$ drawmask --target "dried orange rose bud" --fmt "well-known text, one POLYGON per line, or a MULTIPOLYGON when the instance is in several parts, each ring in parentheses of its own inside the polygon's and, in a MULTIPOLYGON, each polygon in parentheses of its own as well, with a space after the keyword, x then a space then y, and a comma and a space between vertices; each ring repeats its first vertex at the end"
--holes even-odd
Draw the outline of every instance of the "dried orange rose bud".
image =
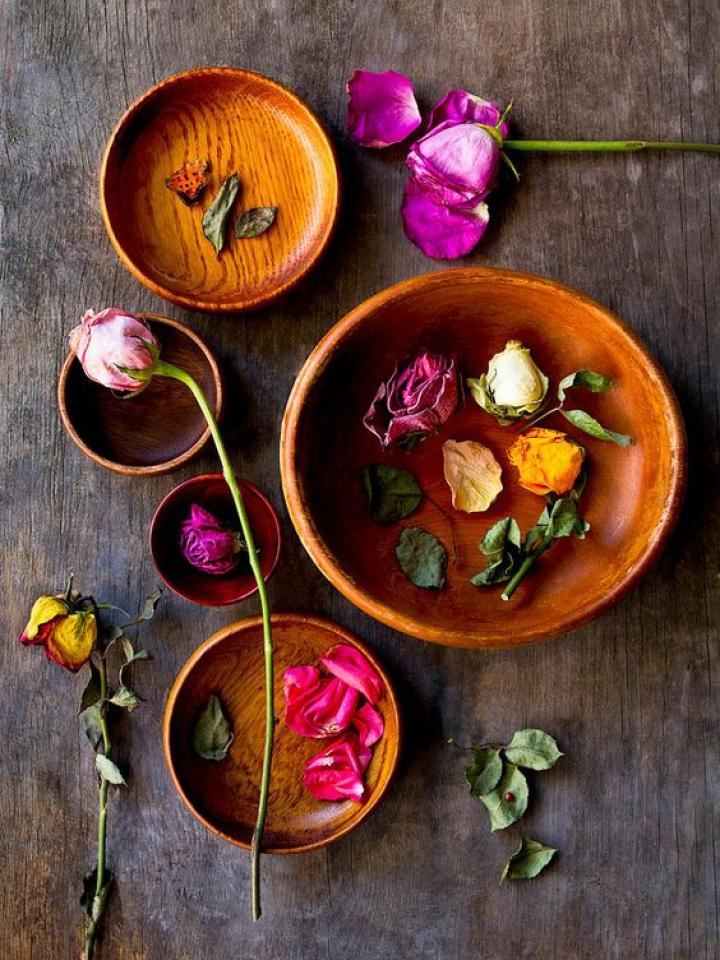
POLYGON ((541 428, 532 428, 519 436, 507 452, 510 463, 518 469, 520 485, 531 492, 544 496, 549 493, 564 494, 571 490, 581 470, 585 453, 581 446, 568 438, 564 432, 541 428))

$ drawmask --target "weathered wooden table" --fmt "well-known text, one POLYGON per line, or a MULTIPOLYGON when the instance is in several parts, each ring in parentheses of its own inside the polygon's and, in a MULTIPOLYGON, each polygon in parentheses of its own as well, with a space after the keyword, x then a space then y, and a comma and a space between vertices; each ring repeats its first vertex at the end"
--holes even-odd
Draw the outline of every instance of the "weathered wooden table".
POLYGON ((256 926, 249 921, 248 858, 204 832, 175 796, 161 754, 160 727, 165 691, 192 648, 231 618, 256 612, 254 603, 230 610, 201 610, 169 594, 145 639, 156 659, 138 681, 147 702, 121 729, 133 785, 111 801, 109 857, 119 879, 105 923, 100 957, 188 960, 391 960, 627 958, 710 960, 720 956, 717 895, 720 771, 718 724, 718 433, 720 168, 716 157, 671 155, 522 158, 522 183, 494 199, 491 234, 470 262, 533 270, 576 286, 615 309, 649 343, 679 392, 689 428, 691 465, 689 498, 672 543, 644 583, 603 619, 561 640, 517 651, 477 653, 434 647, 389 631, 352 608, 323 580, 301 548, 284 514, 277 463, 280 417, 295 374, 320 336, 355 303, 390 283, 442 265, 425 260, 403 237, 399 214, 402 151, 366 153, 346 140, 344 82, 356 65, 412 74, 425 107, 454 85, 514 103, 520 135, 720 139, 718 52, 720 8, 707 0, 458 2, 163 2, 159 0, 6 0, 2 7, 2 321, 0 325, 4 640, 0 647, 0 955, 8 960, 76 960, 80 949, 79 879, 94 857, 95 801, 91 755, 74 713, 81 683, 15 642, 34 594, 61 585, 70 565, 96 592, 131 606, 157 582, 146 545, 149 520, 160 497, 182 479, 216 466, 211 452, 178 474, 145 482, 119 477, 90 464, 64 436, 53 393, 68 331, 86 308, 114 304, 163 312, 191 323, 218 350, 231 390, 228 440, 240 474, 264 486, 284 516, 285 550, 271 587, 276 608, 318 612, 351 627, 384 657, 402 694, 407 736, 401 770, 384 803, 356 833, 323 852, 264 860, 264 916, 256 926), (191 315, 155 299, 120 267, 102 229, 97 199, 98 159, 115 120, 133 98, 161 77, 198 64, 246 65, 290 85, 316 109, 338 144, 346 187, 341 226, 321 267, 288 299, 257 315, 234 318, 191 315), (526 724, 556 733, 568 757, 536 784, 527 829, 562 850, 557 862, 538 880, 499 887, 496 878, 517 833, 489 834, 484 811, 467 793, 461 756, 444 741, 503 738, 526 724))

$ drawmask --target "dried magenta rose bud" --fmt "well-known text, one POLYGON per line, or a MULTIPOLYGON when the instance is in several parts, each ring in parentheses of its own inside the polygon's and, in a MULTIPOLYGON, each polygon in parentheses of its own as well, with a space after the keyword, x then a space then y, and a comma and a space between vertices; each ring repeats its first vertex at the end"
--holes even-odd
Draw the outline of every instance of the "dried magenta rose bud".
POLYGON ((221 575, 229 572, 235 568, 239 561, 239 554, 246 548, 239 535, 227 529, 213 514, 196 504, 192 504, 190 518, 181 523, 181 532, 180 545, 184 558, 195 568, 212 575, 221 575))

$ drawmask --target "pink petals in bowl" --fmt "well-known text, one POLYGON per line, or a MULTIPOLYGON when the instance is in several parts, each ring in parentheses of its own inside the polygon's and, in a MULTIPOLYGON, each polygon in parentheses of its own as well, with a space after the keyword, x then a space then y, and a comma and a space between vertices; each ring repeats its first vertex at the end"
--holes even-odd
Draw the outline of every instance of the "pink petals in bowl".
POLYGON ((363 776, 372 758, 372 746, 383 737, 384 722, 381 714, 373 706, 384 694, 384 683, 363 653, 348 644, 337 644, 319 661, 330 676, 324 675, 315 665, 301 665, 287 669, 283 675, 286 706, 286 726, 301 736, 317 739, 333 739, 326 747, 307 761, 304 773, 304 785, 317 799, 362 801, 365 791, 363 776))

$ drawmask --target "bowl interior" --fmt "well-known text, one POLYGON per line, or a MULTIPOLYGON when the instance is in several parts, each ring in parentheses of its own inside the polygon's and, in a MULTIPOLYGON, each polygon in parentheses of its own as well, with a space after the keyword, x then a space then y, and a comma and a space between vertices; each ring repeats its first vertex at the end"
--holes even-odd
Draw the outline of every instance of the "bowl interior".
POLYGON ((583 621, 619 595, 640 572, 671 523, 682 487, 684 436, 676 404, 663 376, 636 339, 610 313, 574 292, 542 279, 503 271, 459 270, 420 277, 369 300, 332 331, 311 356, 290 400, 286 416, 283 450, 284 485, 292 518, 313 558, 346 596, 382 621, 413 635, 438 642, 466 646, 507 645, 558 634, 583 621), (501 427, 469 397, 439 434, 419 444, 413 453, 385 452, 361 422, 380 382, 389 378, 397 360, 422 347, 456 355, 463 375, 478 376, 487 369, 488 360, 512 338, 521 340, 550 379, 553 393, 561 376, 586 366, 614 378, 615 386, 603 395, 575 389, 567 405, 585 409, 609 427, 634 437, 628 450, 584 436, 556 414, 543 424, 580 438, 589 452, 589 482, 580 509, 593 528, 586 541, 558 540, 509 602, 503 602, 498 587, 475 588, 468 580, 486 564, 476 545, 489 527, 504 515, 514 515, 524 532, 535 523, 544 505, 542 498, 520 488, 505 453, 517 435, 513 427, 501 427), (441 592, 418 589, 401 574, 393 554, 401 526, 380 526, 368 517, 360 470, 369 462, 387 462, 414 472, 428 498, 402 526, 420 525, 441 538, 451 556, 447 587, 441 592), (448 439, 481 441, 491 448, 503 469, 504 490, 485 514, 466 514, 452 509, 450 491, 443 477, 442 444, 448 439))
MULTIPOLYGON (((383 794, 396 764, 399 742, 399 721, 396 701, 387 676, 367 649, 344 630, 328 622, 298 615, 280 614, 273 617, 276 681, 275 711, 280 720, 276 729, 271 785, 264 848, 267 852, 295 852, 329 843, 350 830, 368 815, 383 794), (377 705, 385 720, 385 735, 373 748, 373 758, 365 775, 366 793, 363 803, 318 801, 309 794, 303 784, 304 763, 328 742, 302 738, 284 726, 283 671, 291 666, 314 662, 337 642, 351 643, 366 654, 385 681, 385 694, 377 705)), ((262 652, 262 627, 259 619, 238 622, 215 635, 190 658, 177 679, 168 699, 164 729, 166 754, 175 782, 190 810, 215 833, 249 848, 256 815, 262 759, 264 720, 264 676, 262 652), (226 759, 218 763, 197 757, 191 746, 191 729, 198 711, 212 692, 218 694, 226 714, 231 719, 235 738, 226 759)))
POLYGON ((108 149, 101 186, 106 223, 119 255, 138 278, 156 292, 183 305, 201 309, 240 310, 259 305, 290 287, 310 268, 324 248, 334 223, 338 198, 337 168, 329 140, 311 111, 291 93, 267 78, 240 70, 208 68, 173 77, 147 93, 124 117, 108 149), (229 223, 227 243, 219 258, 201 230, 202 217, 225 177, 236 172, 242 187, 229 223), (198 204, 188 207, 165 186, 165 179, 189 159, 209 159, 212 180, 198 204), (233 233, 236 213, 264 204, 278 207, 277 219, 267 233, 252 240, 237 240, 233 233))
MULTIPOLYGON (((189 518, 191 505, 197 504, 207 510, 231 530, 239 530, 239 524, 230 492, 222 475, 205 475, 188 480, 171 491, 159 506, 151 526, 151 550, 158 571, 165 583, 178 594, 194 602, 210 606, 225 605, 238 602, 255 593, 257 588, 253 574, 245 558, 241 558, 239 565, 227 574, 218 576, 205 573, 191 566, 183 557, 179 545, 180 528, 183 521, 189 518)), ((280 524, 274 509, 263 493, 255 485, 238 480, 260 556, 264 579, 268 578, 275 567, 280 553, 280 524)))
MULTIPOLYGON (((105 387, 90 380, 84 373, 78 359, 71 357, 61 383, 61 399, 71 429, 90 454, 105 461, 107 466, 136 468, 140 471, 157 472, 180 465, 176 461, 192 450, 206 433, 205 419, 189 390, 182 384, 166 377, 156 376, 143 391, 127 399, 122 399, 105 387)), ((196 379, 214 410, 219 414, 219 370, 207 347, 186 328, 152 314, 144 314, 160 344, 163 359, 184 369, 196 379)))

